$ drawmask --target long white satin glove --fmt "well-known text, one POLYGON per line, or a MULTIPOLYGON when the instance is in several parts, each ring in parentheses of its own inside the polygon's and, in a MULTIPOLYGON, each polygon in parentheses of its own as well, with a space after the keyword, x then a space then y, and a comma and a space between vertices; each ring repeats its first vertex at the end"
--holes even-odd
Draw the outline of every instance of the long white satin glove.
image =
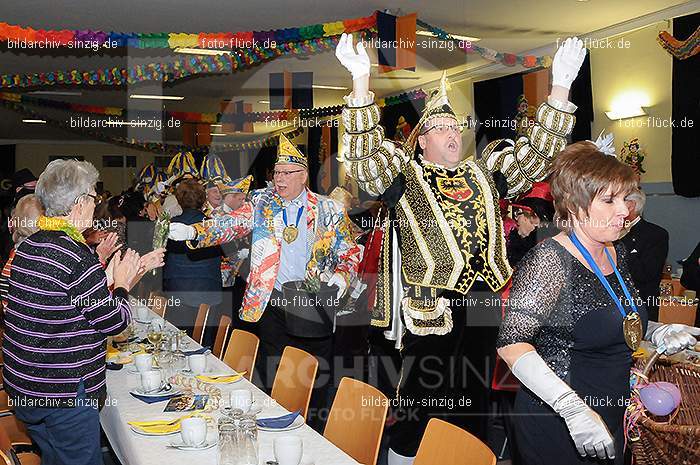
POLYGON ((575 37, 571 38, 567 38, 559 48, 555 54, 552 64, 552 86, 557 85, 569 89, 576 78, 584 60, 586 55, 586 51, 583 41, 575 37))
POLYGON ((696 336, 700 336, 700 328, 679 324, 663 324, 656 322, 650 321, 647 328, 646 339, 650 341, 656 346, 665 348, 664 354, 672 355, 685 349, 694 347, 698 343, 696 336))
POLYGON ((369 76, 370 72, 370 59, 366 51, 362 42, 357 43, 357 53, 353 45, 353 39, 351 34, 343 33, 336 47, 336 57, 345 68, 351 73, 353 80, 360 78, 364 76, 369 76))
POLYGON ((329 280, 327 284, 330 287, 334 285, 338 285, 337 298, 339 299, 343 297, 347 291, 348 285, 345 279, 342 275, 338 273, 334 273, 329 280))
POLYGON ((196 230, 193 226, 188 225, 181 223, 171 223, 170 226, 168 238, 175 241, 180 241, 191 240, 195 239, 197 235, 196 230))
POLYGON ((536 351, 530 351, 519 357, 513 365, 512 372, 525 386, 551 407, 564 419, 570 434, 580 455, 594 457, 602 459, 615 457, 614 441, 607 427, 599 415, 589 407, 585 403, 572 389, 551 370, 536 351))

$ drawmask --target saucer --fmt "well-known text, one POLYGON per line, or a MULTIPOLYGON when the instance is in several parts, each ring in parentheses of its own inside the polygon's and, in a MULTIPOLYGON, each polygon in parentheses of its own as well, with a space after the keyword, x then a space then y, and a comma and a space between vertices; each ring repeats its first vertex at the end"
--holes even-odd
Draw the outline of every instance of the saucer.
POLYGON ((164 433, 149 433, 142 430, 136 428, 136 427, 129 425, 129 429, 130 428, 132 432, 141 436, 168 436, 176 434, 180 434, 180 430, 172 431, 174 432, 164 433))
POLYGON ((176 386, 171 385, 166 383, 160 390, 154 392, 146 393, 142 391, 142 388, 136 388, 129 392, 133 394, 144 397, 159 397, 177 394, 181 390, 176 386))
POLYGON ((180 450, 187 451, 194 451, 205 450, 213 447, 217 445, 217 440, 206 440, 204 444, 197 446, 189 446, 185 444, 181 441, 174 442, 169 444, 168 447, 173 448, 180 450))

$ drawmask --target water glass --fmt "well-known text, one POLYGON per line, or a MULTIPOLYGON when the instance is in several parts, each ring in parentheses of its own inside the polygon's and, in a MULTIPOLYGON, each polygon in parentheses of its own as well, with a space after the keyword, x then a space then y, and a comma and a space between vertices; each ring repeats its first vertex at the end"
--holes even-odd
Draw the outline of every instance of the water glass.
MULTIPOLYGON (((238 433, 236 425, 231 421, 225 420, 221 422, 221 418, 218 425, 218 456, 217 465, 237 465, 240 463, 238 460, 240 454, 238 433)), ((222 417, 224 420, 226 417, 222 417)))

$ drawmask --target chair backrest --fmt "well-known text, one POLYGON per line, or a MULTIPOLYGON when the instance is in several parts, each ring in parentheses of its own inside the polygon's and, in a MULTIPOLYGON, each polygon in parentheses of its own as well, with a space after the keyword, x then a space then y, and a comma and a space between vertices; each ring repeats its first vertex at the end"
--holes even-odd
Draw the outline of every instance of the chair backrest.
POLYGON ((306 417, 318 366, 318 361, 312 354, 291 346, 285 346, 272 386, 271 397, 290 412, 300 410, 302 415, 306 417))
POLYGON ((149 303, 152 304, 150 308, 151 310, 162 318, 165 318, 167 307, 167 299, 166 297, 156 293, 155 291, 152 291, 149 296, 149 303))
POLYGON ((222 315, 220 319, 219 324, 215 338, 214 347, 213 345, 212 352, 215 357, 221 358, 223 354, 223 351, 232 321, 231 317, 226 315, 222 315))
POLYGON ((11 458, 12 456, 10 451, 14 449, 9 436, 5 428, 0 426, 0 457, 4 462, 5 465, 15 465, 11 458))
POLYGON ((341 381, 330 411, 323 436, 357 461, 365 465, 375 465, 376 463, 388 407, 388 399, 382 392, 371 386, 360 381, 345 377, 341 381))
POLYGON ((456 465, 496 465, 496 457, 488 446, 467 431, 437 418, 431 418, 429 422, 423 436, 413 465, 441 465, 445 464, 456 465))
POLYGON ((206 323, 210 307, 210 305, 202 303, 199 307, 194 326, 193 332, 192 339, 201 345, 204 330, 206 323))
POLYGON ((245 371, 244 377, 250 381, 252 377, 259 345, 259 338, 250 332, 238 329, 234 329, 229 340, 223 359, 224 363, 239 373, 245 371))

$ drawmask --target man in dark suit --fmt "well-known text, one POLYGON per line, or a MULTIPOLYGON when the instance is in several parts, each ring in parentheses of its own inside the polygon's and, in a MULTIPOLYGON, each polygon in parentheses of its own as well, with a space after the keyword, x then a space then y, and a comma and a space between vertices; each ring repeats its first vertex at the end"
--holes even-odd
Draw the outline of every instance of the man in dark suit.
POLYGON ((664 228, 644 220, 641 216, 645 204, 646 196, 642 191, 638 190, 627 196, 626 202, 629 212, 626 222, 626 227, 620 239, 626 246, 628 254, 628 264, 632 277, 641 297, 647 305, 649 314, 649 320, 658 321, 658 308, 659 286, 669 247, 669 234, 664 228))

